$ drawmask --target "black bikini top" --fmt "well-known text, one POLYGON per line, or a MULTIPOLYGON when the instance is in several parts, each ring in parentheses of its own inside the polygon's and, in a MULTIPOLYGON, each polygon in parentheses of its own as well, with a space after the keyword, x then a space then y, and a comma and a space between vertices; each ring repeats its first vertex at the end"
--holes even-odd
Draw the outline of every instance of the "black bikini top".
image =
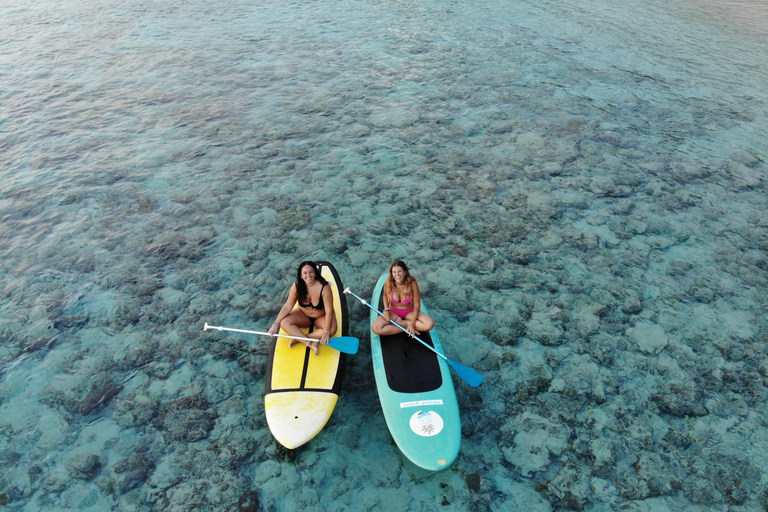
POLYGON ((316 306, 311 303, 311 297, 309 297, 309 292, 308 295, 308 302, 305 304, 301 304, 303 303, 299 302, 299 306, 305 308, 310 308, 320 310, 324 309, 323 294, 323 290, 325 286, 324 284, 321 289, 319 302, 316 306))

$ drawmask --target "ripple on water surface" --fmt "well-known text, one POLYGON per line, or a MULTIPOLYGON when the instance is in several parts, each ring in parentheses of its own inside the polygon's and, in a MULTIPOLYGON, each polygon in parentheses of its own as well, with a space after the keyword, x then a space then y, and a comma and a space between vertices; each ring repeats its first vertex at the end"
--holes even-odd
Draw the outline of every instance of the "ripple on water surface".
POLYGON ((551 3, 253 2, 162 4, 104 1, 93 4, 46 2, 0 7, 0 64, 7 86, 0 91, 0 235, 0 466, 0 504, 27 510, 194 509, 420 510, 523 509, 754 510, 766 506, 766 325, 768 84, 764 75, 765 5, 759 2, 653 1, 621 6, 593 0, 551 3), (262 389, 267 355, 265 339, 202 332, 203 322, 263 331, 274 319, 301 259, 332 260, 346 285, 365 297, 393 259, 404 258, 418 279, 450 357, 485 374, 478 390, 457 381, 464 433, 461 455, 449 470, 433 475, 420 472, 399 455, 383 422, 369 365, 367 311, 350 302, 350 334, 362 338, 361 352, 350 358, 343 393, 331 422, 318 437, 296 452, 278 450, 264 420, 262 389))

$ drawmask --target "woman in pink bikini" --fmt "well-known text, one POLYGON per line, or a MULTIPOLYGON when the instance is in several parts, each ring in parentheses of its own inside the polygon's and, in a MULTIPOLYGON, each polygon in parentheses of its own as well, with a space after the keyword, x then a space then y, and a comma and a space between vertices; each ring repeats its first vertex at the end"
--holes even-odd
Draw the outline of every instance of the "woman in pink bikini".
POLYGON ((390 335, 402 332, 398 327, 390 323, 390 319, 405 327, 408 333, 412 335, 418 335, 422 332, 428 331, 434 327, 435 323, 431 317, 420 311, 420 291, 416 280, 411 276, 405 263, 399 260, 391 265, 388 278, 385 282, 383 290, 383 298, 384 306, 383 315, 377 318, 372 327, 373 332, 379 335, 390 335))

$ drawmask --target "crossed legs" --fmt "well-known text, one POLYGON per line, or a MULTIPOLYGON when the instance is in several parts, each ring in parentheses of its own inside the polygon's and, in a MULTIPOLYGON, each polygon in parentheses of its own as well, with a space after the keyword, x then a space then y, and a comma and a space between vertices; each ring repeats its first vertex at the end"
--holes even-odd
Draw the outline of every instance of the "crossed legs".
POLYGON ((330 332, 329 337, 333 336, 337 330, 337 322, 335 317, 332 317, 329 323, 325 315, 315 319, 308 317, 302 310, 297 308, 281 320, 281 326, 288 336, 308 337, 317 339, 318 341, 308 341, 292 339, 289 343, 289 348, 298 343, 303 343, 314 351, 315 355, 319 355, 319 341, 323 335, 325 330, 330 332), (314 326, 315 328, 311 333, 306 334, 300 329, 314 326))

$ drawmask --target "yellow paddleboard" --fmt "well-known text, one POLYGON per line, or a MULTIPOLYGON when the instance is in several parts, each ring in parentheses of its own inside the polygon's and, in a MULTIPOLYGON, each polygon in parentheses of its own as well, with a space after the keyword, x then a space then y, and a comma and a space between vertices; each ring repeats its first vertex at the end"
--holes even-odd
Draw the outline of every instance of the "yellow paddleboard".
MULTIPOLYGON (((315 357, 314 352, 301 343, 289 347, 290 338, 279 336, 272 340, 265 382, 265 413, 270 430, 277 441, 287 448, 294 449, 306 443, 319 433, 330 418, 338 399, 345 370, 346 354, 324 345, 320 347, 320 354, 315 357)), ((348 322, 346 297, 343 293, 343 285, 334 267, 329 262, 316 262, 321 274, 328 282, 332 291, 338 327, 335 336, 348 336, 348 322)), ((287 334, 281 328, 280 335, 287 334)))

